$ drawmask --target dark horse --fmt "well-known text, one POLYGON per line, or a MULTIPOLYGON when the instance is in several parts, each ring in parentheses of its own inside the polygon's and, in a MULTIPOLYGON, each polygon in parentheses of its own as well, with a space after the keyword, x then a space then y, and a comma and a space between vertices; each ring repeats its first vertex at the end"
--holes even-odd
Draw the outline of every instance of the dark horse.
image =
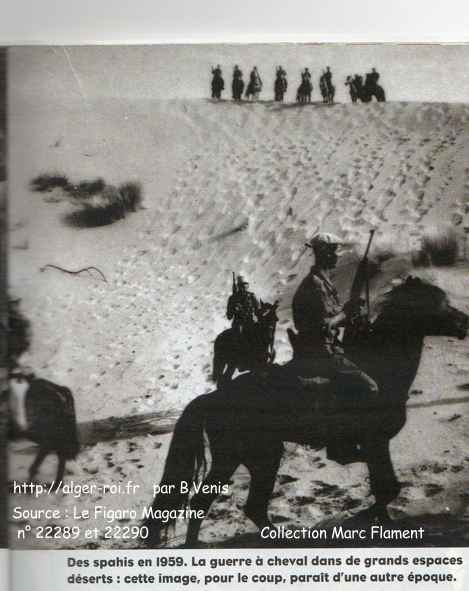
POLYGON ((243 79, 239 77, 235 77, 237 78, 233 78, 232 85, 232 96, 233 100, 237 101, 241 101, 244 88, 245 85, 243 79))
POLYGON ((281 74, 277 74, 274 85, 274 94, 276 102, 283 102, 285 94, 287 90, 288 84, 287 80, 285 76, 281 74))
POLYGON ((215 340, 214 347, 213 370, 213 381, 220 387, 231 379, 236 369, 243 371, 260 369, 273 362, 275 357, 274 341, 276 324, 278 320, 276 313, 278 302, 272 304, 260 301, 260 309, 257 315, 258 321, 240 337, 236 335, 232 329, 228 329, 219 334, 215 340))
POLYGON ((221 94, 224 89, 224 80, 221 74, 218 70, 214 70, 211 86, 212 98, 217 99, 221 99, 221 94))
POLYGON ((34 481, 39 468, 46 456, 50 453, 56 453, 58 457, 58 465, 55 486, 58 486, 64 475, 66 460, 75 458, 79 450, 79 444, 73 395, 68 388, 43 379, 37 378, 33 375, 19 372, 13 372, 9 380, 9 389, 11 426, 10 430, 12 438, 23 437, 34 441, 39 447, 37 455, 29 470, 29 480, 34 481))
POLYGON ((298 103, 311 103, 311 95, 313 88, 312 84, 308 79, 303 79, 303 80, 299 87, 298 87, 296 99, 298 103))
POLYGON ((328 83, 325 76, 321 75, 319 84, 320 88, 321 95, 323 99, 323 104, 333 104, 335 95, 335 87, 332 83, 328 83))
MULTIPOLYGON (((348 356, 360 365, 379 384, 379 395, 372 401, 354 402, 352 392, 347 391, 338 405, 336 393, 328 392, 324 396, 315 394, 312 386, 305 387, 306 380, 301 378, 301 362, 295 369, 295 358, 285 366, 272 366, 269 380, 248 373, 238 377, 222 390, 197 397, 186 407, 176 425, 161 483, 174 485, 172 494, 156 494, 152 510, 173 510, 187 506, 189 495, 180 492, 180 481, 196 482, 205 465, 203 432, 207 432, 212 460, 210 470, 203 483, 210 485, 226 484, 238 466, 243 463, 251 473, 251 483, 245 513, 259 529, 272 527, 267 510, 283 450, 283 441, 290 441, 318 448, 327 446, 332 435, 354 440, 359 444, 363 460, 368 466, 371 490, 376 502, 369 511, 369 517, 385 523, 389 518, 386 506, 399 495, 400 485, 396 477, 390 455, 389 442, 405 425, 408 392, 418 369, 425 335, 467 337, 469 316, 450 306, 445 291, 418 278, 409 277, 402 285, 393 288, 386 296, 366 343, 359 343, 347 351, 348 356)), ((206 512, 218 494, 219 488, 210 486, 191 497, 190 508, 206 512)), ((175 519, 168 523, 157 518, 146 521, 149 531, 147 545, 157 545, 175 519)), ((202 519, 191 518, 186 539, 187 546, 196 544, 202 519)), ((319 383, 315 388, 319 393, 322 387, 319 383)))
POLYGON ((356 103, 360 97, 359 96, 359 90, 360 86, 359 84, 359 80, 355 79, 358 77, 347 76, 345 84, 345 86, 349 86, 350 97, 353 103, 356 103))
POLYGON ((373 81, 373 77, 367 74, 364 85, 363 83, 363 77, 359 75, 355 75, 354 77, 348 75, 346 80, 345 85, 349 86, 351 100, 355 103, 358 99, 365 104, 372 101, 374 96, 378 102, 385 102, 385 91, 380 85, 373 81))
POLYGON ((262 82, 258 74, 251 72, 250 79, 245 92, 245 97, 249 100, 259 100, 259 95, 262 90, 262 82))

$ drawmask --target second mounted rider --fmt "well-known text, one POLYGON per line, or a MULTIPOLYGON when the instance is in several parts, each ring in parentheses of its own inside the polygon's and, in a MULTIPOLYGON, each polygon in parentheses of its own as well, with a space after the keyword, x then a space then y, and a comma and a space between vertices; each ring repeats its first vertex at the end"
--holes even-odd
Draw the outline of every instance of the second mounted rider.
POLYGON ((240 339, 244 336, 249 335, 257 319, 260 309, 260 305, 256 297, 253 292, 249 291, 249 284, 240 274, 235 281, 233 276, 233 291, 228 300, 226 315, 228 319, 232 321, 232 328, 234 333, 240 339))

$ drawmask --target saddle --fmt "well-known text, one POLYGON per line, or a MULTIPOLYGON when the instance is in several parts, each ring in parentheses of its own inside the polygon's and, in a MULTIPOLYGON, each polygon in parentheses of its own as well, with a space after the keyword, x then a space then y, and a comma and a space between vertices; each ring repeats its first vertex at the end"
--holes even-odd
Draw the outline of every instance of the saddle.
POLYGON ((272 364, 256 374, 258 390, 269 400, 268 404, 276 408, 282 408, 285 413, 300 414, 321 413, 328 414, 338 412, 340 403, 336 395, 330 379, 313 375, 301 375, 302 371, 294 365, 294 361, 283 366, 272 364))
POLYGON ((336 411, 338 406, 337 399, 333 390, 331 380, 320 376, 306 377, 299 375, 298 374, 297 379, 305 395, 309 398, 311 405, 311 410, 316 413, 330 413, 336 411))

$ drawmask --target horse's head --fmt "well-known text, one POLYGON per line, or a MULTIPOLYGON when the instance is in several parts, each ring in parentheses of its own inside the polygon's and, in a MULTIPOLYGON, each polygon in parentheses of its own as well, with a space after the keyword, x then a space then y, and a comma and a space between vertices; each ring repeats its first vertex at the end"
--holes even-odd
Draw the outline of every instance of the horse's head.
POLYGON ((410 334, 422 336, 452 336, 463 340, 467 335, 469 320, 469 316, 451 306, 445 292, 440 288, 417 277, 409 276, 404 282, 390 291, 386 296, 382 311, 378 320, 386 318, 388 327, 392 322, 396 328, 400 327, 410 334))
POLYGON ((278 321, 278 317, 276 313, 279 303, 277 299, 273 304, 260 300, 260 307, 257 315, 259 323, 266 325, 267 324, 274 324, 278 321))

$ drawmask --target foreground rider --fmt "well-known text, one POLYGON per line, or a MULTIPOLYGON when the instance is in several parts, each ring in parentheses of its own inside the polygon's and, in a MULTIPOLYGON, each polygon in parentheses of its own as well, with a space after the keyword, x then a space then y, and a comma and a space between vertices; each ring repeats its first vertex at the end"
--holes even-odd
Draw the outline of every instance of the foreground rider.
POLYGON ((236 335, 240 336, 251 329, 255 322, 255 318, 260 310, 259 302, 253 293, 248 290, 249 284, 242 276, 238 276, 237 282, 233 284, 233 292, 228 301, 226 314, 228 319, 232 321, 232 328, 236 335))
MULTIPOLYGON (((295 327, 298 333, 296 338, 295 355, 299 360, 300 367, 304 366, 309 369, 310 374, 327 378, 332 380, 340 397, 356 396, 359 401, 369 401, 376 397, 379 389, 375 381, 344 356, 339 337, 340 330, 346 323, 349 317, 358 313, 359 303, 348 302, 345 306, 341 306, 337 292, 329 275, 330 271, 336 267, 338 260, 338 248, 341 243, 340 239, 331 234, 321 233, 315 236, 306 246, 312 249, 315 259, 315 263, 296 291, 293 300, 293 315, 295 327)), ((328 445, 328 457, 344 464, 358 460, 358 454, 355 444, 343 440, 339 433, 337 441, 328 445)))

